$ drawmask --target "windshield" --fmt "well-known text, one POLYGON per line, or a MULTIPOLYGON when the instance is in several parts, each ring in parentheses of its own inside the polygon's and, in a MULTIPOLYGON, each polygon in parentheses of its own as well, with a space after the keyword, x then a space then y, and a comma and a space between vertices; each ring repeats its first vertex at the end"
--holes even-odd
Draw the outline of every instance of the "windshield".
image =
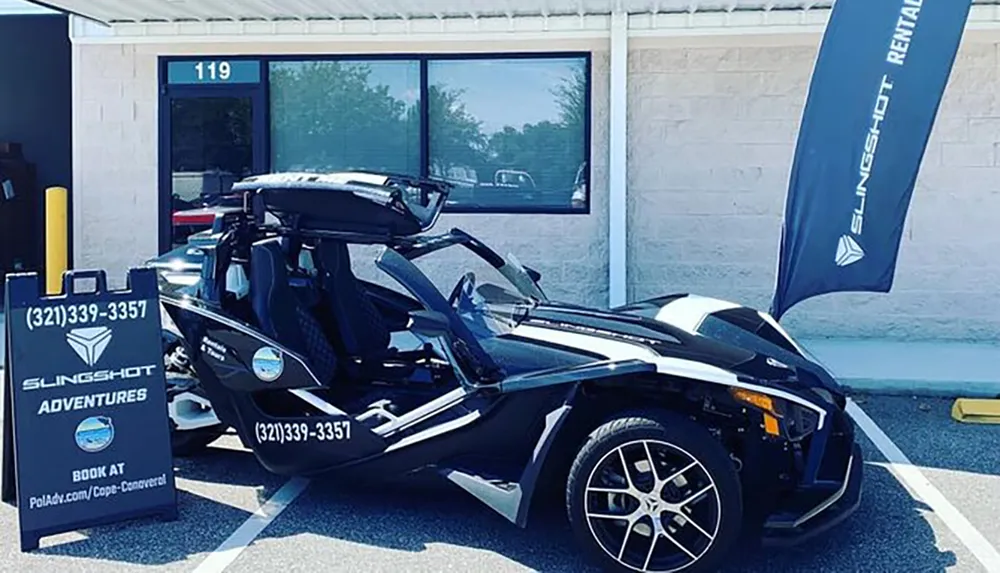
POLYGON ((460 292, 454 303, 455 311, 477 339, 482 340, 504 335, 509 333, 528 316, 529 312, 537 303, 518 294, 491 283, 477 285, 473 277, 463 282, 460 292))
POLYGON ((503 259, 503 264, 499 269, 473 251, 460 244, 454 244, 414 258, 412 261, 431 281, 440 293, 447 298, 449 303, 477 339, 486 339, 508 333, 520 323, 544 296, 521 264, 512 255, 503 259))

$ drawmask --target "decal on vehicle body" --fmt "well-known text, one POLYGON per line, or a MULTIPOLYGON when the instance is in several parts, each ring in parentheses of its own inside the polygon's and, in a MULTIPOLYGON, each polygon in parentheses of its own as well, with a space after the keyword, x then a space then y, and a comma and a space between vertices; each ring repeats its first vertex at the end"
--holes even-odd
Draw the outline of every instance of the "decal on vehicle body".
POLYGON ((700 325, 709 315, 722 311, 740 307, 741 305, 728 301, 697 295, 690 295, 672 301, 663 306, 656 315, 655 319, 682 329, 692 334, 696 334, 700 325))
POLYGON ((201 350, 210 357, 220 362, 225 362, 226 354, 229 353, 228 348, 224 345, 206 336, 202 340, 201 350))
POLYGON ((262 347, 255 352, 252 361, 252 368, 257 377, 263 381, 268 382, 272 382, 276 380, 281 376, 284 366, 284 360, 281 351, 271 347, 262 347))
POLYGON ((312 423, 302 422, 259 422, 255 424, 255 433, 258 443, 294 443, 312 441, 343 441, 351 439, 351 424, 349 420, 342 420, 338 421, 321 421, 312 423))

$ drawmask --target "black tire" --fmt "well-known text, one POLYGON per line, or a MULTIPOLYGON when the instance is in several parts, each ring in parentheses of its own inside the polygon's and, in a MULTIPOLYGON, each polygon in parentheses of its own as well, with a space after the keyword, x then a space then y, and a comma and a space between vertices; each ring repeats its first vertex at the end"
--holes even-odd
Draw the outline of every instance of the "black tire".
POLYGON ((739 538, 743 513, 742 493, 738 474, 725 448, 701 425, 668 411, 644 410, 623 413, 604 423, 591 433, 575 457, 567 479, 566 502, 571 527, 578 543, 592 562, 608 571, 621 572, 642 571, 652 538, 657 539, 648 571, 696 573, 715 570, 739 538), (653 476, 636 463, 652 457, 662 464, 655 480, 666 480, 684 467, 694 466, 682 476, 661 484, 660 495, 652 495, 654 484, 645 482, 653 476), (617 489, 631 484, 643 498, 613 491, 587 492, 590 486, 617 489), (631 514, 635 521, 600 518, 588 519, 587 503, 592 514, 614 515, 631 514), (627 539, 621 562, 604 547, 622 547, 621 539, 627 539), (615 476, 615 468, 623 468, 623 458, 632 469, 627 482, 622 472, 615 476), (686 512, 683 519, 663 508, 665 501, 676 510, 686 512), (659 523, 665 535, 655 529, 652 514, 659 515, 659 523), (685 554, 672 540, 680 540, 689 548, 685 554))
MULTIPOLYGON (((220 437, 225 434, 227 428, 222 423, 213 426, 186 430, 179 430, 171 419, 171 434, 172 452, 175 457, 191 457, 204 453, 208 446, 220 437)), ((188 387, 187 392, 195 394, 203 398, 207 398, 198 386, 188 387)), ((168 388, 168 400, 172 400, 172 395, 176 393, 176 389, 168 388)), ((168 375, 168 384, 171 379, 168 375)))
MULTIPOLYGON (((207 399, 200 387, 194 371, 186 362, 186 358, 180 362, 168 359, 169 355, 179 348, 186 351, 186 347, 179 335, 166 331, 162 331, 161 338, 164 350, 164 361, 166 370, 167 392, 168 401, 183 388, 185 392, 190 392, 207 399)), ((221 424, 215 426, 190 430, 178 430, 171 421, 171 440, 173 456, 181 458, 194 456, 203 453, 208 447, 212 443, 225 433, 226 427, 221 424)))
POLYGON ((224 434, 226 429, 220 425, 209 428, 181 431, 171 428, 171 434, 172 450, 174 457, 191 457, 204 453, 208 446, 224 434))

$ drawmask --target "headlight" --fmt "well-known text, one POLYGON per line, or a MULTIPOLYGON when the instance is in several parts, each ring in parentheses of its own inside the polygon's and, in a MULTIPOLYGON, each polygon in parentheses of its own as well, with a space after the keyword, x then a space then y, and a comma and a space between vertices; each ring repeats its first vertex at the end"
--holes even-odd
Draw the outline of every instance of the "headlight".
POLYGON ((772 396, 742 388, 730 387, 728 392, 739 403, 750 406, 761 413, 763 418, 763 430, 769 435, 777 437, 783 436, 792 441, 800 440, 814 431, 818 424, 818 415, 814 411, 772 396))

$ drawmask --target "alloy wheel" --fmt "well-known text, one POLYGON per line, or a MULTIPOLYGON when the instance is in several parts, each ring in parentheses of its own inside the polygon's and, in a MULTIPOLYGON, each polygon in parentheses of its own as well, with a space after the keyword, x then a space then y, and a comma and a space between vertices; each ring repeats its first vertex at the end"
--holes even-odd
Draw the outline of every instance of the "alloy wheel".
POLYGON ((645 439, 621 444, 607 452, 595 465, 588 479, 584 495, 584 509, 591 534, 605 552, 624 567, 635 571, 665 573, 680 571, 696 563, 710 549, 718 534, 721 521, 721 502, 715 480, 698 459, 683 449, 661 440, 645 439))

